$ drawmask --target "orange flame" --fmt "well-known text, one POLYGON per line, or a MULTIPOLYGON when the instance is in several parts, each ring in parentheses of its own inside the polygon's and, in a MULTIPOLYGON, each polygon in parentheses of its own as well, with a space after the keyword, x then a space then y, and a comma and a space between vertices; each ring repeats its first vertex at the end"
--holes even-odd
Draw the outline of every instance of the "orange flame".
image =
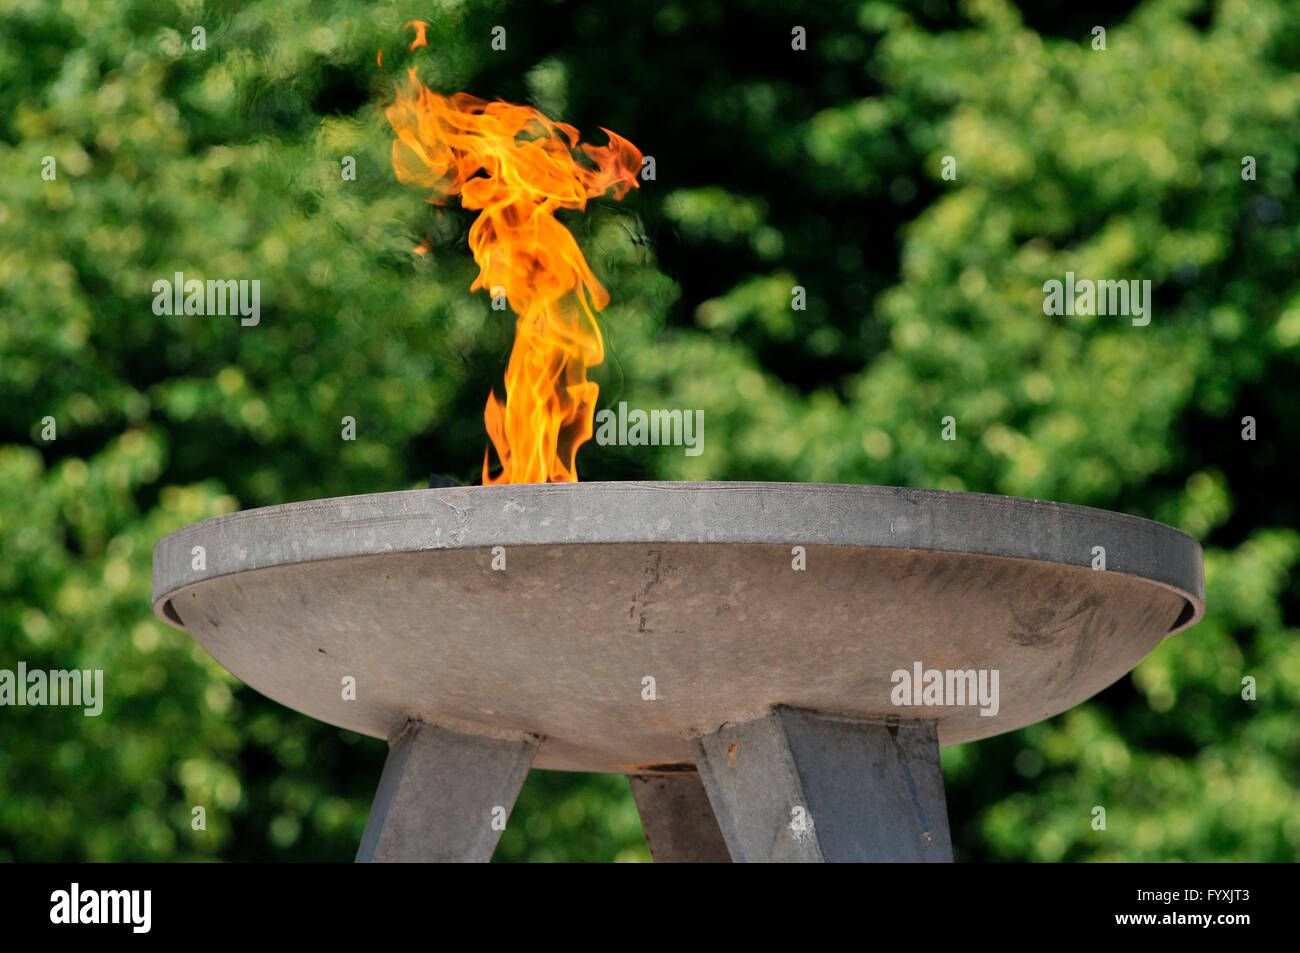
POLYGON ((491 392, 484 412, 485 426, 503 470, 492 478, 486 449, 482 483, 575 482, 575 453, 592 435, 598 384, 587 379, 586 369, 602 362, 605 349, 594 313, 607 306, 609 294, 598 282, 571 233, 553 217, 558 209, 584 209, 588 199, 611 191, 620 199, 634 186, 643 155, 630 142, 605 129, 609 146, 580 145, 576 127, 553 121, 531 107, 486 101, 462 92, 445 98, 424 86, 411 69, 407 86, 385 112, 396 134, 392 161, 399 181, 418 184, 432 193, 428 201, 440 204, 459 193, 463 207, 482 210, 469 231, 469 243, 480 272, 471 288, 504 295, 517 314, 516 335, 505 376, 505 402, 491 392), (595 168, 575 160, 575 150, 595 168))
POLYGON ((414 20, 404 24, 403 29, 414 28, 415 32, 415 36, 409 48, 410 52, 419 47, 427 47, 426 30, 427 26, 426 21, 414 20))

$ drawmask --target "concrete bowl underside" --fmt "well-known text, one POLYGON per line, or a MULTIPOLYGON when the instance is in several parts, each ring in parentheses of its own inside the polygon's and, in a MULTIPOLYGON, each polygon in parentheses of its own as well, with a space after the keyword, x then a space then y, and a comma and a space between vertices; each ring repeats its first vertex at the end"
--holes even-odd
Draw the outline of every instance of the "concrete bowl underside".
POLYGON ((1159 523, 1089 508, 979 494, 857 486, 742 483, 586 483, 415 490, 298 503, 241 512, 193 524, 163 538, 154 552, 154 610, 163 619, 184 628, 236 677, 274 700, 322 721, 368 735, 387 738, 411 716, 473 733, 532 733, 542 738, 535 767, 629 773, 673 770, 691 760, 687 739, 780 704, 832 712, 935 720, 943 746, 988 737, 1048 718, 1081 702, 1126 674, 1166 636, 1196 622, 1204 611, 1201 551, 1195 539, 1159 523), (921 669, 998 671, 998 713, 984 716, 978 703, 898 707, 891 698, 899 670, 921 669), (1096 546, 1105 548, 1106 570, 1092 569, 1096 546), (343 698, 348 675, 356 679, 355 701, 343 698), (795 570, 799 546, 807 568, 795 570))

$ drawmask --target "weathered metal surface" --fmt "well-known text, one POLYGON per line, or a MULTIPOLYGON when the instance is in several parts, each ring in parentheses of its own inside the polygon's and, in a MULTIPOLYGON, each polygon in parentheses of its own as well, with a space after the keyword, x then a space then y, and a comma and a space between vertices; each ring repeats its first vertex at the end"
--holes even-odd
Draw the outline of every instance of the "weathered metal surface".
POLYGON ((1157 523, 1086 508, 981 495, 866 487, 771 484, 595 483, 416 490, 269 507, 196 523, 164 538, 155 549, 155 612, 186 629, 231 672, 261 692, 312 717, 373 736, 388 737, 412 716, 470 732, 527 732, 542 736, 536 767, 643 774, 638 765, 692 760, 688 740, 780 704, 859 715, 932 719, 945 746, 1008 731, 1068 709, 1130 671, 1162 638, 1200 618, 1203 596, 1200 548, 1191 537, 1157 523), (894 704, 895 672, 922 669, 998 671, 1000 695, 995 715, 971 704, 909 707, 894 704), (1106 571, 1089 569, 1097 546, 1106 549, 1106 571), (356 678, 356 699, 342 697, 341 681, 356 678))
POLYGON ((652 858, 657 863, 671 862, 728 863, 731 858, 699 776, 695 771, 653 775, 629 775, 629 781, 652 858))
POLYGON ((952 862, 952 855, 937 737, 933 721, 861 720, 779 707, 761 718, 728 726, 691 742, 701 779, 732 857, 739 862, 952 862))
POLYGON ((408 723, 392 742, 357 857, 357 862, 487 862, 493 853, 536 751, 535 739, 510 739, 469 735, 414 721, 408 723))

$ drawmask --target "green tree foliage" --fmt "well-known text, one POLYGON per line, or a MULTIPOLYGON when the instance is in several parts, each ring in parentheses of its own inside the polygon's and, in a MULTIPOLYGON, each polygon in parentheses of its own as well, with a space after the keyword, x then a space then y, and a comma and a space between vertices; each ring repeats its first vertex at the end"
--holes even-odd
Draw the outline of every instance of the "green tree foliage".
MULTIPOLYGON (((513 328, 468 288, 476 271, 464 243, 471 213, 435 208, 395 181, 381 105, 408 64, 433 88, 532 103, 599 142, 598 125, 618 131, 656 160, 656 178, 621 203, 599 202, 567 220, 611 293, 601 402, 703 409, 706 449, 585 447, 578 459, 584 478, 741 479, 878 483, 1005 493, 1120 509, 1180 526, 1205 544, 1208 616, 1093 701, 1022 731, 943 752, 959 859, 1295 859, 1300 850, 1300 660, 1296 607, 1300 280, 1297 276, 1300 10, 1287 0, 1152 0, 1081 14, 1073 4, 822 2, 797 11, 777 2, 433 3, 283 0, 209 3, 0 0, 0 667, 104 668, 109 689, 102 717, 49 707, 0 710, 0 859, 350 859, 360 836, 385 746, 296 715, 237 683, 185 635, 149 614, 151 545, 165 532, 202 518, 262 504, 421 486, 430 469, 468 480, 483 459, 482 405, 504 368, 513 328), (1152 280, 1153 320, 1043 314, 1043 283, 1065 275, 1152 280), (154 315, 151 284, 174 274, 261 280, 262 318, 154 315), (408 52, 410 19, 429 19, 429 49, 408 52), (355 417, 357 440, 340 440, 342 417, 355 417), (940 440, 942 417, 955 418, 957 440, 940 440), (207 830, 192 830, 192 807, 206 807, 207 830), (1092 829, 1094 805, 1107 809, 1107 831, 1092 829), (506 28, 506 50, 491 49, 493 26, 506 28), (807 30, 807 50, 792 49, 793 26, 807 30)), ((621 778, 534 773, 498 850, 500 859, 645 859, 636 814, 621 778)))

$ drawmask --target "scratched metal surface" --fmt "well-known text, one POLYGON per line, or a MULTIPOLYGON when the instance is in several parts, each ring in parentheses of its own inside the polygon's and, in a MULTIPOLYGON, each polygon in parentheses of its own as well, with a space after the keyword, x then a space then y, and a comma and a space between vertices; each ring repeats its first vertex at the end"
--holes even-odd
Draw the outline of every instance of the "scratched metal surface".
POLYGON ((1001 733, 1064 711, 1125 675, 1164 637, 1195 622, 1204 610, 1200 548, 1193 539, 1162 524, 1092 509, 985 495, 870 487, 777 484, 593 483, 419 490, 289 504, 209 519, 166 536, 154 550, 154 609, 162 618, 184 627, 231 673, 266 695, 317 719, 384 738, 412 715, 471 732, 540 734, 537 767, 636 773, 691 759, 688 738, 781 704, 826 711, 933 719, 944 746, 1001 733), (896 707, 892 673, 924 669, 985 669, 999 672, 998 714, 982 716, 978 705, 896 707), (1106 547, 1107 571, 1090 569, 1093 546, 1106 547), (345 701, 339 685, 348 674, 357 680, 357 699, 345 701), (792 570, 794 546, 803 546, 807 569, 792 570), (491 569, 496 546, 504 547, 506 570, 491 569), (203 546, 205 569, 193 569, 195 546, 203 546), (654 678, 655 700, 644 699, 645 678, 654 678))

